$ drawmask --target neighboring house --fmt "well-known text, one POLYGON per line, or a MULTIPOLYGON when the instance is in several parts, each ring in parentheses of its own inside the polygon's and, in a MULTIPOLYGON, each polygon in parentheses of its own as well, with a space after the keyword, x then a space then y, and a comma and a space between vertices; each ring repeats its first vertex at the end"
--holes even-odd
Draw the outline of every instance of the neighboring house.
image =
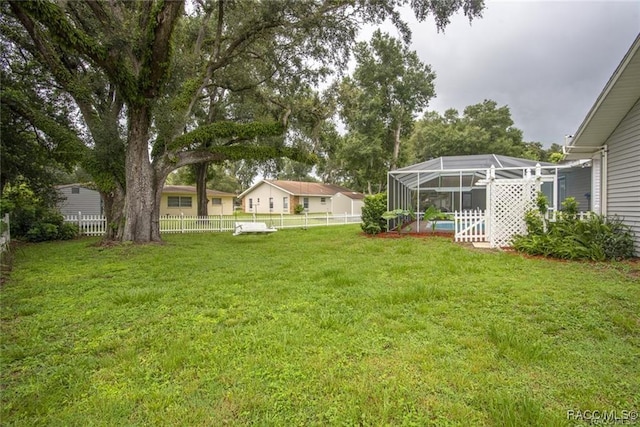
MULTIPOLYGON (((160 216, 173 215, 197 216, 197 195, 195 186, 171 185, 166 185, 163 189, 161 203, 160 212, 160 216)), ((234 202, 235 194, 223 192, 215 190, 207 190, 208 206, 208 215, 231 215, 234 211, 234 202)))
POLYGON ((244 212, 251 213, 275 213, 294 214, 296 205, 302 205, 305 212, 314 213, 323 213, 360 215, 364 200, 364 194, 336 185, 308 182, 273 180, 262 180, 238 196, 241 200, 244 212))
POLYGON ((572 139, 564 148, 567 160, 590 159, 592 164, 591 187, 590 191, 592 208, 595 212, 609 216, 616 215, 635 232, 635 252, 640 255, 640 33, 607 83, 572 139))
POLYGON ((58 204, 58 209, 62 215, 78 215, 79 211, 83 215, 103 215, 103 202, 99 192, 83 184, 69 184, 55 187, 61 196, 61 200, 58 204))

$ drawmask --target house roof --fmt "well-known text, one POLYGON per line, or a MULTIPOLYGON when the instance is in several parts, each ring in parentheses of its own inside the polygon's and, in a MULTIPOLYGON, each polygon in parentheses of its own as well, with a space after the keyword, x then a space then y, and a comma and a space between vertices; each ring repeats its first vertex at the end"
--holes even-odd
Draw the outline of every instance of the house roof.
POLYGON ((248 193, 259 186, 265 184, 281 190, 293 196, 306 196, 329 197, 333 196, 339 193, 344 195, 353 199, 360 199, 365 198, 363 194, 338 185, 313 182, 274 180, 261 180, 238 196, 240 199, 248 193))
POLYGON ((97 191, 94 184, 92 183, 73 183, 71 184, 57 185, 53 188, 60 189, 62 189, 76 187, 84 188, 92 190, 97 191))
MULTIPOLYGON (((196 194, 196 186, 172 185, 165 185, 163 188, 163 193, 180 194, 196 194)), ((235 197, 235 194, 214 190, 207 189, 207 196, 231 197, 235 197)))
POLYGON ((451 188, 461 186, 468 190, 474 185, 477 180, 485 177, 486 171, 493 166, 497 169, 496 176, 503 178, 522 178, 523 170, 528 169, 534 170, 538 163, 543 167, 554 168, 558 166, 556 164, 493 154, 479 154, 481 155, 447 156, 440 157, 388 172, 397 180, 407 187, 414 188, 420 187, 427 188, 451 188), (459 184, 462 179, 462 185, 459 184))
POLYGON ((635 40, 598 97, 591 109, 578 129, 570 143, 564 147, 566 158, 572 160, 583 158, 589 158, 603 146, 609 137, 640 98, 640 33, 635 40))

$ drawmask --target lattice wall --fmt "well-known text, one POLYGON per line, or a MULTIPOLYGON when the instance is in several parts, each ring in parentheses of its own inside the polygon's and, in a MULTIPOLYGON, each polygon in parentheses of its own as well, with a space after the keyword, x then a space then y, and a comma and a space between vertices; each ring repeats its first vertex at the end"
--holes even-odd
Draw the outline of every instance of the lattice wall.
POLYGON ((487 191, 489 211, 490 231, 488 238, 491 247, 505 247, 511 245, 511 240, 514 235, 526 233, 525 214, 528 210, 535 208, 537 195, 540 188, 540 183, 536 177, 521 179, 495 179, 488 183, 487 191))

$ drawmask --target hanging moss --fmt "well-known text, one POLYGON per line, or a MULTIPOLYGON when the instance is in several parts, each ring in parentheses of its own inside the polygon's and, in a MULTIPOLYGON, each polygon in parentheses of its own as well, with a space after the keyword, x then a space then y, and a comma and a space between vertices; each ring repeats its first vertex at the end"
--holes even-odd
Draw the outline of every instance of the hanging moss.
POLYGON ((248 160, 264 161, 272 159, 285 157, 306 164, 313 164, 317 163, 318 159, 316 155, 293 147, 265 145, 235 145, 231 146, 214 146, 205 150, 215 155, 215 161, 231 160, 229 161, 248 160))
POLYGON ((209 146, 222 139, 229 141, 233 139, 244 140, 260 137, 265 137, 281 135, 284 131, 284 126, 276 122, 262 122, 240 123, 228 121, 221 121, 206 125, 201 126, 196 129, 173 140, 168 147, 171 151, 196 146, 209 146))

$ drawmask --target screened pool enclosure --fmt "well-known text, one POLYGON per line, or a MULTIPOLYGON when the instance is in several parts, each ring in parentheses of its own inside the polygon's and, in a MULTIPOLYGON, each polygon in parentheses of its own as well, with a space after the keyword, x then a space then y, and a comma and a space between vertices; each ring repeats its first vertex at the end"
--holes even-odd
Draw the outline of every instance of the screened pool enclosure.
MULTIPOLYGON (((444 212, 475 210, 484 211, 487 207, 486 179, 490 169, 494 167, 496 179, 520 179, 535 172, 537 164, 540 164, 540 172, 542 176, 542 192, 547 196, 551 210, 555 210, 557 205, 558 184, 557 175, 558 165, 499 155, 470 155, 468 156, 453 156, 441 157, 403 168, 388 172, 387 198, 389 210, 400 209, 407 209, 420 214, 432 206, 444 212)), ((421 216, 417 215, 419 222, 421 216)))

